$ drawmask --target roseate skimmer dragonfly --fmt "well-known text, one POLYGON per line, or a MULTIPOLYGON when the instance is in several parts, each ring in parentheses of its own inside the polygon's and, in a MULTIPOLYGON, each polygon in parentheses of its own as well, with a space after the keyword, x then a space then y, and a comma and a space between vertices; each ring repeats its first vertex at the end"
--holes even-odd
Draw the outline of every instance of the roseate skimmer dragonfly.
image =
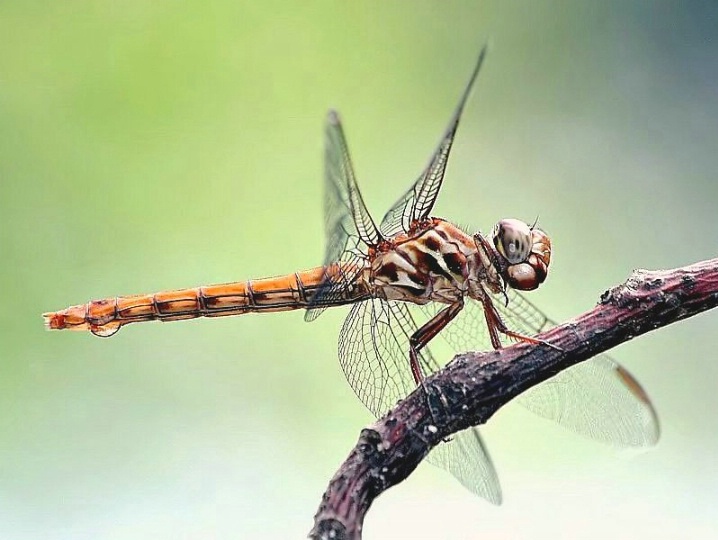
MULTIPOLYGON (((553 322, 517 291, 536 289, 547 276, 552 243, 544 232, 515 219, 500 220, 489 236, 469 234, 445 220, 430 215, 438 195, 459 120, 486 54, 484 47, 447 128, 429 162, 414 184, 389 210, 378 227, 366 207, 358 187, 338 113, 330 111, 326 120, 325 185, 326 256, 322 267, 273 278, 98 300, 44 315, 48 329, 87 330, 98 336, 109 337, 126 324, 155 320, 165 321, 305 309, 305 319, 310 322, 328 307, 352 304, 339 335, 339 360, 354 393, 378 417, 413 390, 425 375, 440 367, 427 345, 438 334, 457 352, 501 347, 508 338, 540 344, 545 343, 533 337, 553 322)), ((638 446, 656 443, 659 432, 657 418, 647 395, 629 372, 605 355, 566 370, 516 399, 534 412, 586 436, 618 445, 638 446)), ((466 488, 496 504, 502 499, 498 479, 477 429, 472 427, 434 449, 427 459, 451 472, 466 488)))

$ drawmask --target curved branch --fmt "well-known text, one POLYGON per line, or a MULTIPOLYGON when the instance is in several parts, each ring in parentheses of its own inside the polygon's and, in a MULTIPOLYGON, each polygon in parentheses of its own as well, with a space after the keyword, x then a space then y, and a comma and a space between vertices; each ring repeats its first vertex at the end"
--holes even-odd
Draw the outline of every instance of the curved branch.
MULTIPOLYGON (((450 435, 468 427, 485 423, 499 408, 522 392, 563 370, 642 334, 718 306, 718 258, 689 266, 667 271, 635 270, 628 280, 604 293, 595 308, 544 333, 539 337, 553 347, 520 343, 502 350, 458 355, 443 369, 427 378, 423 387, 418 388, 386 415, 362 431, 356 445, 331 481, 322 499, 310 537, 315 539, 360 540, 364 516, 375 498, 385 490, 407 478, 434 446, 450 435)), ((639 386, 634 389, 639 399, 646 399, 639 386)))

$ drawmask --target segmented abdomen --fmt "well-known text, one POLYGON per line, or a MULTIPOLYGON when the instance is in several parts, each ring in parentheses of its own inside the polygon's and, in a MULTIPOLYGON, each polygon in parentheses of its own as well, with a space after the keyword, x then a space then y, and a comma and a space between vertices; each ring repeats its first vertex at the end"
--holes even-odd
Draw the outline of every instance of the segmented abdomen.
MULTIPOLYGON (((328 272, 336 271, 336 266, 318 268, 278 277, 146 294, 102 299, 70 307, 61 311, 42 314, 48 329, 88 330, 97 336, 108 337, 117 332, 121 326, 131 323, 155 320, 172 321, 196 318, 238 315, 251 312, 270 312, 294 310, 309 307, 313 298, 328 272)), ((347 290, 345 295, 336 298, 335 305, 351 302, 355 296, 367 291, 360 285, 347 290)))

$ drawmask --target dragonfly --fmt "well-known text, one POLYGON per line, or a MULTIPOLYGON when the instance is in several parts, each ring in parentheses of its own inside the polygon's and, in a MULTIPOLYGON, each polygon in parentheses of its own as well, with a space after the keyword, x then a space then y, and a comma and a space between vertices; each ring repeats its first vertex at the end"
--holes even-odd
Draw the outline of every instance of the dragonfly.
MULTIPOLYGON (((277 277, 96 300, 43 315, 47 328, 85 331, 107 338, 127 324, 149 321, 169 321, 304 309, 306 321, 314 321, 326 308, 352 305, 339 333, 338 354, 341 367, 358 398, 378 418, 442 366, 428 345, 439 335, 454 352, 497 349, 517 341, 543 346, 549 345, 535 336, 555 323, 521 293, 536 289, 546 279, 551 257, 551 240, 543 230, 516 219, 501 219, 488 235, 467 232, 446 220, 432 216, 462 114, 487 53, 484 46, 448 124, 425 169, 376 225, 366 206, 358 186, 339 114, 330 109, 325 124, 325 258, 322 266, 277 277)), ((533 412, 585 436, 619 446, 647 446, 657 443, 659 432, 658 418, 650 400, 634 376, 610 357, 602 355, 563 371, 515 399, 533 412)), ((463 431, 434 448, 426 459, 452 473, 467 489, 497 505, 503 499, 497 474, 477 427, 463 431)))

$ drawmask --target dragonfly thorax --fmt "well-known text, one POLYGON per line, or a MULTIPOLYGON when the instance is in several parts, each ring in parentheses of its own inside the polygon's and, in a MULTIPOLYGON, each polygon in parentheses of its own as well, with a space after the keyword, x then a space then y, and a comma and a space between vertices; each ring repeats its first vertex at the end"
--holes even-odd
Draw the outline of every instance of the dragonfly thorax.
POLYGON ((373 253, 369 275, 370 287, 377 296, 390 300, 401 300, 421 304, 430 302, 453 303, 465 296, 484 297, 481 292, 474 290, 478 287, 484 287, 490 292, 497 292, 502 288, 499 270, 493 262, 498 258, 495 254, 489 255, 486 250, 478 247, 475 239, 447 221, 437 218, 430 218, 412 227, 410 232, 400 234, 383 242, 381 248, 373 253))

